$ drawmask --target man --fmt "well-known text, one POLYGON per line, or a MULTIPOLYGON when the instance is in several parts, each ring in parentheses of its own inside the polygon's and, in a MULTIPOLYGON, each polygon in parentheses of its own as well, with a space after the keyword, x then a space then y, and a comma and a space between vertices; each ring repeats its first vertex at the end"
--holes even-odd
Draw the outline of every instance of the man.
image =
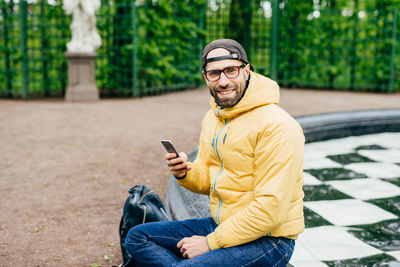
POLYGON ((140 266, 286 266, 292 254, 296 237, 304 230, 303 205, 303 163, 304 137, 301 128, 295 120, 278 106, 279 95, 278 86, 274 81, 253 72, 253 68, 248 62, 245 51, 238 42, 228 39, 220 39, 212 42, 204 48, 202 57, 203 75, 212 96, 210 103, 211 108, 203 119, 199 150, 196 160, 192 163, 188 162, 186 154, 181 152, 177 158, 172 152, 166 155, 170 172, 175 176, 179 184, 194 192, 210 195, 210 207, 212 218, 204 218, 170 222, 160 222, 138 225, 129 232, 126 244, 129 252, 140 266))

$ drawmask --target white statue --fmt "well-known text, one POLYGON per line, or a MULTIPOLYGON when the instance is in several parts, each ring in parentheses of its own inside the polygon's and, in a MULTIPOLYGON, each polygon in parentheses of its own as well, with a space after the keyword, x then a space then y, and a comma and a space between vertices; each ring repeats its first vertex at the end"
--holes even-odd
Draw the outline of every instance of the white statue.
POLYGON ((96 49, 100 47, 101 43, 101 38, 97 32, 95 12, 100 8, 100 0, 64 0, 64 4, 63 7, 67 14, 73 14, 72 23, 70 27, 71 29, 72 37, 71 41, 67 45, 67 52, 95 53, 96 49))

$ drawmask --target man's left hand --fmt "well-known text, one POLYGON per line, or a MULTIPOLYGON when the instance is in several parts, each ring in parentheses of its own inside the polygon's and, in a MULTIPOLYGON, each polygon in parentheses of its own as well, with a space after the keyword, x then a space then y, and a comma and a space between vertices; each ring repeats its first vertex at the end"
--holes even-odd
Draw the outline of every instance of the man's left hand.
POLYGON ((210 251, 209 246, 208 248, 207 238, 204 236, 196 236, 196 235, 189 238, 183 238, 177 245, 184 258, 193 258, 197 256, 201 255, 210 251))

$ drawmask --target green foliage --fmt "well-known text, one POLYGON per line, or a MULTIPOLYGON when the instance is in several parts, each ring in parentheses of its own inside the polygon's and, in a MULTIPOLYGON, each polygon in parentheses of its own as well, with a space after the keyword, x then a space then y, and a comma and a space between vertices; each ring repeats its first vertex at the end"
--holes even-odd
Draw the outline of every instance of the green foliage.
MULTIPOLYGON (((278 39, 277 66, 278 82, 282 85, 288 87, 309 87, 346 90, 375 91, 389 91, 391 75, 391 63, 394 62, 394 90, 400 90, 400 69, 396 62, 400 61, 400 19, 397 20, 397 43, 394 44, 393 33, 395 21, 393 16, 395 7, 400 7, 400 0, 386 0, 382 1, 372 0, 295 0, 279 0, 278 25, 278 39), (395 57, 390 53, 395 47, 395 57)), ((232 37, 240 42, 245 46, 251 62, 258 72, 269 76, 271 70, 272 20, 272 1, 252 0, 245 3, 240 0, 215 0, 210 2, 207 18, 207 41, 224 37, 232 37), (247 31, 247 45, 241 41, 242 36, 230 33, 244 26, 247 31), (252 10, 249 18, 244 15, 246 6, 251 6, 252 10), (233 17, 239 25, 234 27, 233 17)))
POLYGON ((248 30, 248 25, 251 25, 252 16, 253 10, 252 1, 246 0, 231 0, 230 6, 229 23, 226 28, 226 36, 230 38, 234 39, 241 43, 245 50, 250 52, 248 56, 250 56, 251 36, 251 31, 248 30))
MULTIPOLYGON (((96 65, 96 79, 102 95, 117 96, 138 96, 154 94, 169 90, 184 89, 196 85, 201 81, 200 66, 200 55, 204 40, 205 32, 202 23, 204 19, 206 0, 147 0, 139 1, 124 0, 120 1, 102 0, 101 8, 97 14, 98 29, 103 42, 98 54, 96 65)), ((42 96, 63 95, 67 84, 67 68, 65 56, 66 44, 70 39, 69 27, 72 16, 67 16, 62 8, 62 0, 55 0, 50 3, 45 0, 32 1, 26 5, 28 14, 25 18, 28 28, 26 32, 21 32, 21 18, 18 3, 11 0, 0 2, 0 97, 21 97, 23 93, 23 79, 28 80, 30 97, 42 96), (21 51, 21 34, 27 37, 27 54, 21 51), (26 77, 21 73, 25 58, 29 70, 26 77)))
MULTIPOLYGON (((200 60, 201 52, 206 42, 219 38, 235 38, 246 48, 251 63, 261 74, 270 75, 271 63, 272 0, 117 0, 102 0, 101 8, 97 13, 97 25, 102 41, 96 62, 96 80, 102 96, 138 96, 151 95, 173 90, 179 90, 198 85, 202 82, 200 60)), ((393 38, 395 8, 400 8, 400 0, 279 0, 278 41, 277 63, 278 81, 284 87, 313 87, 346 90, 375 91, 388 92, 393 77, 393 91, 400 91, 400 18, 397 14, 397 38, 393 38)), ((27 2, 26 16, 21 16, 20 6, 16 0, 0 1, 0 97, 18 98, 24 95, 24 81, 28 82, 30 97, 63 96, 67 83, 67 63, 65 58, 66 44, 70 39, 69 27, 71 19, 62 9, 62 0, 40 0, 27 2), (22 49, 22 36, 27 36, 26 53, 22 49), (28 26, 25 32, 21 25, 23 19, 28 26), (28 74, 24 75, 22 66, 28 66, 28 74)))
POLYGON ((21 26, 21 13, 20 6, 17 2, 11 1, 1 1, 0 7, 0 96, 15 97, 17 98, 23 96, 23 79, 27 79, 29 83, 29 92, 31 96, 47 97, 53 94, 62 94, 65 89, 67 76, 66 61, 64 56, 66 39, 70 38, 68 29, 70 21, 62 9, 62 0, 55 0, 51 6, 44 0, 39 0, 36 2, 27 4, 27 15, 23 18, 26 22, 28 26, 25 32, 21 26), (21 50, 22 42, 22 35, 27 36, 27 49, 26 54, 21 50), (28 77, 23 77, 22 68, 25 58, 28 68, 28 77))
POLYGON ((107 26, 114 32, 112 44, 113 53, 109 57, 109 61, 113 64, 104 65, 103 73, 108 73, 108 79, 99 87, 106 89, 112 94, 115 85, 121 91, 135 96, 146 95, 158 93, 166 87, 175 87, 180 84, 182 88, 192 86, 200 82, 200 56, 204 35, 201 25, 202 13, 198 11, 205 7, 206 0, 160 0, 156 1, 147 0, 143 1, 137 1, 134 6, 131 1, 122 1, 115 6, 105 7, 105 9, 116 9, 112 12, 114 19, 113 23, 107 26), (129 78, 127 80, 121 79, 121 76, 129 78), (116 71, 121 75, 115 75, 116 71), (110 67, 114 71, 109 71, 110 67))

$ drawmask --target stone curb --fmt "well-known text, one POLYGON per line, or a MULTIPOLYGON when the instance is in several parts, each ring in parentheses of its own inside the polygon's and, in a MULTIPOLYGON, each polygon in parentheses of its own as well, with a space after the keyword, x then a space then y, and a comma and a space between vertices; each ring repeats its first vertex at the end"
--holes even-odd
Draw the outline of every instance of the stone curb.
POLYGON ((295 117, 302 127, 306 138, 306 143, 346 137, 351 136, 355 136, 378 133, 385 132, 400 132, 400 109, 392 109, 388 110, 376 110, 360 111, 344 112, 330 113, 307 116, 295 117))

